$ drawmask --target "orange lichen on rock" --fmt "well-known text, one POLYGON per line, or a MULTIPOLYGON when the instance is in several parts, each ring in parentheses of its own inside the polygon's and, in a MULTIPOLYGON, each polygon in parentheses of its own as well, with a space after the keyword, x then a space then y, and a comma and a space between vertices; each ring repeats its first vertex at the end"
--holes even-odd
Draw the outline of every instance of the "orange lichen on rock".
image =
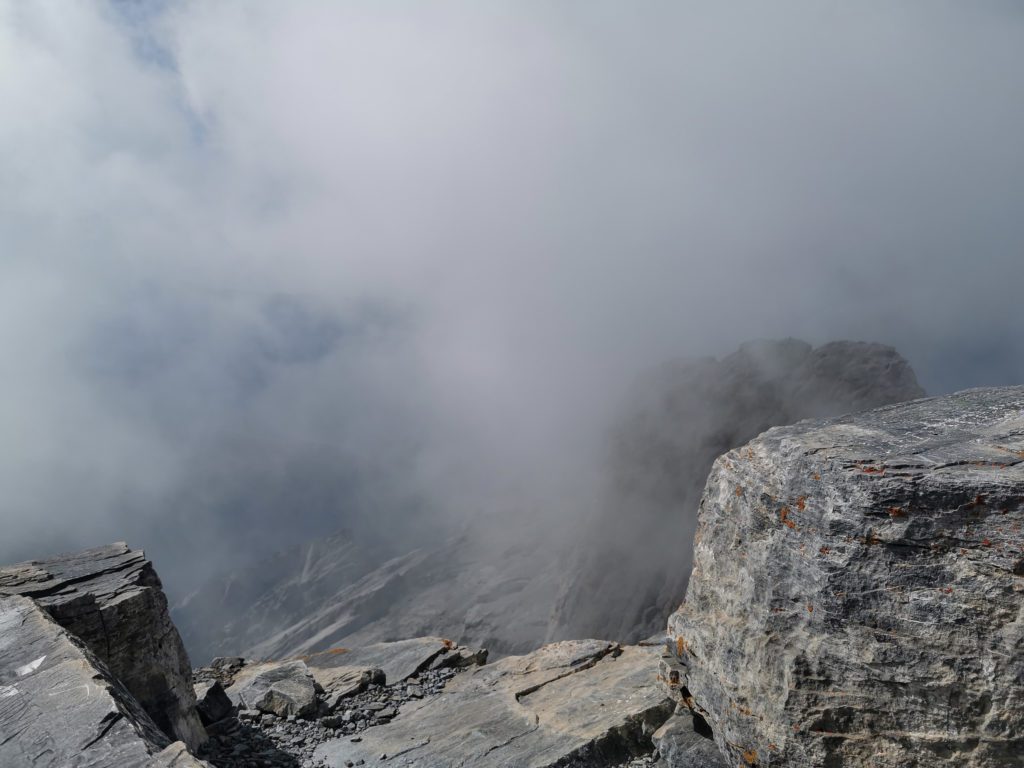
POLYGON ((806 497, 802 496, 797 499, 796 505, 799 510, 802 511, 806 508, 806 497))
POLYGON ((742 757, 744 761, 748 766, 752 766, 756 765, 758 757, 757 751, 753 749, 748 749, 742 753, 742 757))
POLYGON ((894 518, 906 516, 906 511, 900 507, 895 506, 893 507, 889 507, 888 510, 889 515, 894 518))
POLYGON ((785 525, 791 529, 796 529, 796 523, 789 518, 790 510, 788 506, 783 506, 779 511, 780 521, 785 525))
POLYGON ((683 656, 687 648, 685 639, 680 635, 676 640, 676 653, 679 657, 683 656))

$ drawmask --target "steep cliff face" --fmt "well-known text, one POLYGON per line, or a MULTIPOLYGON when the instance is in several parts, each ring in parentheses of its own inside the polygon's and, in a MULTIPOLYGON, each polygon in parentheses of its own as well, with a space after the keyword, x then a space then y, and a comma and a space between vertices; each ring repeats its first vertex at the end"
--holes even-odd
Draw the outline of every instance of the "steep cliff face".
POLYGON ((790 424, 805 418, 835 416, 924 396, 910 365, 892 348, 873 343, 833 342, 814 349, 804 341, 790 340, 745 343, 737 352, 718 361, 711 358, 668 364, 641 383, 633 409, 620 422, 613 437, 604 505, 580 535, 574 564, 566 570, 548 638, 599 636, 634 641, 662 630, 669 612, 683 599, 700 495, 714 458, 776 425, 790 424))
POLYGON ((126 689, 85 645, 57 624, 33 600, 18 596, 0 596, 0 765, 7 767, 63 768, 67 766, 137 768, 157 768, 161 766, 196 768, 207 765, 189 755, 180 741, 173 745, 126 689))
POLYGON ((703 496, 693 569, 685 602, 668 623, 681 697, 709 727, 729 765, 985 767, 1024 764, 1024 388, 972 391, 895 406, 843 418, 774 429, 716 460, 703 496))
POLYGON ((44 560, 23 563, 0 568, 0 595, 19 595, 28 597, 86 646, 127 689, 164 733, 196 749, 205 739, 205 733, 196 713, 189 660, 177 631, 171 621, 161 583, 152 566, 141 551, 129 549, 123 542, 44 560))

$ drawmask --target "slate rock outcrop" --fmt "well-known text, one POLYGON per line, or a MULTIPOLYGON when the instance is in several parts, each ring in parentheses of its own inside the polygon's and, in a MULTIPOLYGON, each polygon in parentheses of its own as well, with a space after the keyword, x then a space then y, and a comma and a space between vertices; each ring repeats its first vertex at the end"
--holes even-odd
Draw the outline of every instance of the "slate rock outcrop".
POLYGON ((589 640, 551 644, 525 656, 507 658, 457 675, 435 699, 407 703, 390 723, 364 731, 358 739, 340 738, 318 746, 315 756, 331 765, 387 764, 401 766, 504 768, 609 765, 617 760, 651 752, 650 736, 671 714, 675 705, 656 681, 661 649, 634 646, 624 647, 603 641, 589 640))
POLYGON ((129 549, 125 543, 119 543, 53 558, 0 567, 0 595, 21 595, 31 598, 58 623, 87 646, 136 699, 165 734, 195 749, 207 738, 196 712, 189 660, 169 613, 159 577, 142 551, 129 549))
POLYGON ((0 596, 0 765, 7 767, 63 768, 67 766, 135 768, 152 767, 198 768, 207 764, 193 758, 181 741, 172 744, 127 690, 85 645, 51 619, 33 600, 19 596, 0 596))
POLYGON ((665 672, 678 695, 710 729, 729 766, 1007 767, 1024 763, 1024 387, 976 390, 884 408, 852 416, 773 429, 716 460, 703 496, 693 570, 684 604, 670 619, 668 629, 677 666, 665 672))

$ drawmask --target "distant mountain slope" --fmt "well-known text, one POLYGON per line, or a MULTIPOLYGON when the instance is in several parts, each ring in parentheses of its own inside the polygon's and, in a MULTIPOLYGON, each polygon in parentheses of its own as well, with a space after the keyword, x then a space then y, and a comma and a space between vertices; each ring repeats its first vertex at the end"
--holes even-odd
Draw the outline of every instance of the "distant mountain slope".
POLYGON ((685 593, 699 496, 712 462, 720 454, 747 441, 769 427, 812 417, 838 415, 924 395, 909 364, 889 346, 839 341, 817 348, 792 340, 747 343, 721 361, 710 358, 666 364, 640 381, 611 437, 603 503, 589 519, 544 530, 507 520, 499 529, 481 521, 442 544, 397 553, 386 544, 357 541, 343 534, 318 540, 213 582, 174 608, 174 615, 195 661, 241 652, 253 657, 278 657, 341 645, 356 645, 423 635, 444 635, 467 645, 486 646, 496 655, 527 652, 546 640, 593 637, 632 641, 660 632, 685 593))

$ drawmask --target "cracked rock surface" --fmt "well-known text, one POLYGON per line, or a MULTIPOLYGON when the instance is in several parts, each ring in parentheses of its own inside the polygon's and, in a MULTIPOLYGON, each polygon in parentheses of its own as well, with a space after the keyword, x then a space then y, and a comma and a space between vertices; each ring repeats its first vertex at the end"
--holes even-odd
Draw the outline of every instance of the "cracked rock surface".
POLYGON ((707 722, 729 765, 914 767, 959 766, 978 768, 1024 764, 1024 387, 976 390, 889 407, 837 419, 773 429, 715 461, 702 501, 693 570, 685 602, 669 621, 670 642, 679 658, 677 690, 707 722))
POLYGON ((32 598, 59 624, 83 642, 127 688, 165 734, 195 749, 207 738, 195 710, 195 700, 188 657, 168 612, 167 602, 159 578, 142 551, 130 549, 124 542, 47 559, 0 567, 0 595, 17 594, 32 598))
POLYGON ((18 596, 0 596, 0 765, 7 767, 33 766, 37 768, 94 767, 144 768, 151 767, 199 768, 207 765, 191 756, 181 741, 172 744, 131 695, 84 645, 57 624, 30 599, 18 596))
POLYGON ((656 682, 660 650, 636 646, 624 647, 599 640, 557 642, 522 657, 510 657, 456 676, 435 699, 407 704, 390 723, 366 731, 355 738, 339 738, 322 744, 314 755, 329 766, 379 764, 441 768, 460 766, 527 768, 614 765, 651 751, 650 735, 671 714, 674 704, 656 682))

